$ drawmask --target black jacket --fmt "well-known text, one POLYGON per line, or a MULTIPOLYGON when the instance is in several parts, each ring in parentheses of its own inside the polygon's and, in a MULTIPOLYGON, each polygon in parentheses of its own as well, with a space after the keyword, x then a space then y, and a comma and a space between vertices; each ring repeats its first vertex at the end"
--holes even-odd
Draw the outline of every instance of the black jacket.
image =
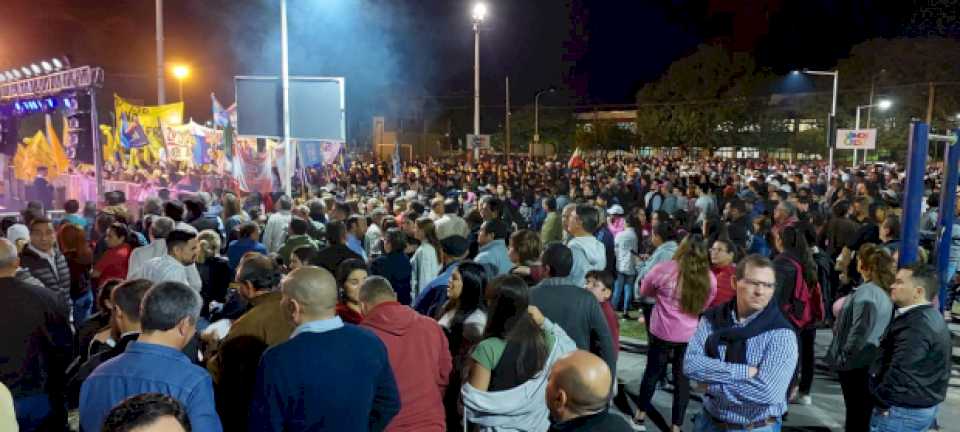
POLYGON ((885 407, 893 406, 909 408, 929 408, 944 401, 950 376, 952 343, 951 334, 941 315, 931 305, 923 305, 911 309, 899 316, 895 316, 880 343, 880 353, 871 368, 870 375, 871 392, 878 406, 885 407))
POLYGON ((54 248, 52 252, 56 266, 55 268, 51 266, 49 261, 39 255, 28 244, 20 254, 21 266, 29 270, 32 276, 43 283, 44 287, 53 292, 62 303, 61 304, 69 310, 71 303, 71 283, 69 266, 65 257, 58 249, 54 248))
POLYGON ((590 292, 581 287, 572 284, 565 278, 549 278, 542 281, 530 291, 530 304, 538 307, 544 316, 560 326, 575 343, 579 349, 587 350, 601 357, 608 365, 611 371, 616 371, 616 357, 618 348, 613 345, 608 325, 597 300, 590 292))
POLYGON ((0 313, 4 323, 0 328, 0 379, 10 390, 14 399, 43 394, 48 394, 58 400, 64 386, 64 373, 72 354, 72 337, 67 310, 62 307, 53 292, 10 278, 0 278, 0 313))
POLYGON ((550 432, 564 432, 568 431, 593 432, 629 432, 634 430, 622 417, 605 410, 599 413, 580 417, 563 422, 551 424, 550 432))
POLYGON ((727 233, 729 238, 735 245, 743 250, 747 250, 748 235, 750 228, 750 224, 748 216, 742 216, 738 219, 728 222, 727 227, 727 233))
POLYGON ((314 263, 318 264, 335 275, 339 264, 344 260, 352 258, 362 260, 364 259, 343 244, 335 244, 327 247, 319 251, 317 255, 314 259, 314 263))

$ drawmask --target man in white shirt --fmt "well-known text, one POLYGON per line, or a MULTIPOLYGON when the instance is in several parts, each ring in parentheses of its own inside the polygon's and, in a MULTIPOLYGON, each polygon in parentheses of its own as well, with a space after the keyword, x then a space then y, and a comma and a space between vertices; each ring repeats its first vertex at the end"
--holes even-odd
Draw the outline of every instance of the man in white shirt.
POLYGON ((465 238, 469 238, 470 232, 469 227, 465 220, 457 215, 457 200, 449 199, 444 202, 444 214, 435 221, 435 231, 439 240, 455 235, 461 236, 465 238))
MULTIPOLYGON (((144 265, 151 259, 167 256, 168 252, 166 238, 174 230, 181 230, 197 234, 195 228, 182 222, 176 223, 170 217, 156 217, 151 224, 149 235, 151 240, 150 244, 134 249, 131 254, 128 267, 127 280, 134 279, 136 275, 142 273, 144 265)), ((197 267, 194 263, 187 268, 188 285, 198 291, 202 289, 202 281, 197 267)))
POLYGON ((137 273, 131 273, 128 278, 141 278, 149 280, 154 283, 167 282, 177 282, 190 285, 189 267, 194 267, 199 245, 196 234, 185 230, 173 230, 167 237, 165 241, 167 250, 167 254, 147 261, 137 273))
POLYGON ((285 240, 288 227, 292 219, 292 211, 293 203, 290 197, 284 195, 279 198, 276 204, 277 212, 270 216, 264 229, 262 237, 262 242, 269 253, 277 253, 282 246, 285 240))

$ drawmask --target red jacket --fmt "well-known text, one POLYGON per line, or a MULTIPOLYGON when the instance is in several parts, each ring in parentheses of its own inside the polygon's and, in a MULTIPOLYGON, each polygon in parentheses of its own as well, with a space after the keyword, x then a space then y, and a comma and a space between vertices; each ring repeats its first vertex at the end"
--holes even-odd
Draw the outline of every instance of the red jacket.
POLYGON ((401 400, 401 410, 388 426, 387 431, 393 432, 406 431, 445 431, 445 418, 443 396, 452 368, 452 359, 448 350, 447 339, 437 322, 419 314, 409 307, 396 302, 385 302, 374 307, 365 317, 361 325, 373 331, 382 341, 387 349, 390 363, 394 373, 401 400))
POLYGON ((726 303, 733 299, 736 294, 736 288, 733 283, 736 269, 736 265, 729 265, 727 266, 720 266, 711 268, 717 282, 717 291, 714 298, 708 307, 712 307, 726 303))

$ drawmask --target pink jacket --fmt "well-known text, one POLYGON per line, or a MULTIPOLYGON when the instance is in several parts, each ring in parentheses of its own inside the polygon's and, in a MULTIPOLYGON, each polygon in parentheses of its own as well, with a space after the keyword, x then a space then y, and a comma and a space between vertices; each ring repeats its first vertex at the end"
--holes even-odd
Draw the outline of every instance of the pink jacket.
MULTIPOLYGON (((682 312, 679 304, 680 296, 677 291, 678 271, 679 267, 676 261, 670 260, 655 265, 642 280, 640 291, 643 296, 655 297, 657 302, 653 310, 650 323, 648 323, 650 331, 656 337, 669 342, 686 343, 694 334, 698 324, 699 315, 689 315, 682 312)), ((716 279, 712 272, 708 272, 710 283, 710 293, 703 307, 708 306, 716 294, 717 288, 716 279)))

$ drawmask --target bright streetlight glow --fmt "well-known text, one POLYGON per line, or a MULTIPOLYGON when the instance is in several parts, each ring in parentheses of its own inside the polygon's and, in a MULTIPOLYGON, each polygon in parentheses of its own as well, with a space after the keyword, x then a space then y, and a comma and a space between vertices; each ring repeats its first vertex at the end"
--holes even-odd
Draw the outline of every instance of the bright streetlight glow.
POLYGON ((473 9, 473 19, 476 21, 483 21, 485 17, 487 12, 487 6, 483 3, 476 3, 473 9))
POLYGON ((877 104, 877 107, 881 110, 885 110, 890 108, 893 104, 891 100, 887 99, 882 99, 884 100, 880 100, 877 104))
POLYGON ((179 80, 182 80, 188 77, 190 73, 190 71, 188 67, 184 65, 175 65, 172 69, 173 76, 179 80))

